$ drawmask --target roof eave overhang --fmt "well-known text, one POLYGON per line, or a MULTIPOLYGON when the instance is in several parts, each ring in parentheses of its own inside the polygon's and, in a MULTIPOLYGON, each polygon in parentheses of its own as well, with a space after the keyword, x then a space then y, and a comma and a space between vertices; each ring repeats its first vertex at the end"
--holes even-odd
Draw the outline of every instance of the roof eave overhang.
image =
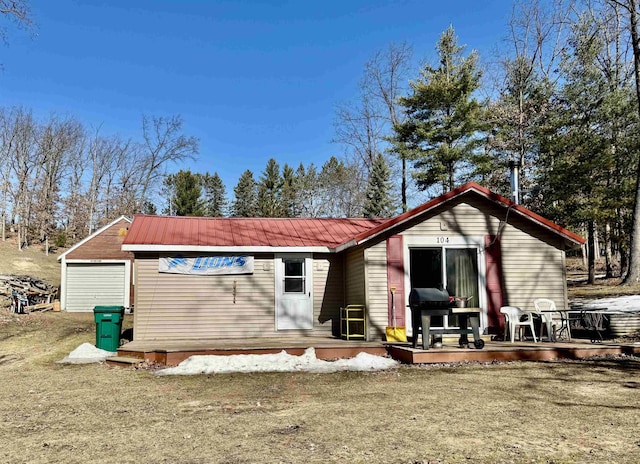
POLYGON ((539 226, 559 236, 562 240, 566 249, 578 248, 586 242, 585 239, 565 229, 558 227, 560 226, 553 227, 545 221, 536 220, 536 218, 532 216, 533 212, 528 214, 518 210, 517 208, 522 208, 517 206, 515 210, 517 214, 525 219, 532 220, 539 226))
POLYGON ((213 252, 224 253, 333 253, 334 249, 324 246, 308 246, 304 247, 290 246, 286 247, 268 246, 208 246, 178 245, 164 244, 160 245, 154 244, 122 244, 122 251, 141 252, 196 252, 209 253, 213 252))
POLYGON ((391 219, 370 231, 360 234, 351 240, 340 245, 335 250, 342 251, 354 246, 363 244, 402 226, 406 223, 427 214, 434 209, 442 206, 461 196, 472 192, 486 199, 513 211, 521 217, 561 237, 566 248, 577 248, 585 243, 585 239, 572 232, 557 225, 506 198, 494 193, 476 183, 469 183, 445 194, 397 217, 391 219))
POLYGON ((333 253, 339 253, 345 250, 353 247, 359 244, 354 240, 356 239, 352 239, 347 242, 343 243, 332 249, 333 253))

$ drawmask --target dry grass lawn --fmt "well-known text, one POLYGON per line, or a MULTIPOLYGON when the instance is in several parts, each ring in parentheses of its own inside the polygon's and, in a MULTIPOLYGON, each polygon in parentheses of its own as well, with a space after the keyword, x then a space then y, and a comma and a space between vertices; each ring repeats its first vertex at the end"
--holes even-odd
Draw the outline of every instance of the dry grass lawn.
POLYGON ((4 274, 27 275, 41 279, 54 286, 59 286, 61 275, 60 265, 57 261, 57 257, 67 249, 57 249, 46 255, 41 245, 33 245, 18 251, 16 237, 10 237, 6 242, 0 242, 0 274, 4 274))
POLYGON ((588 361, 421 367, 404 366, 390 372, 317 374, 287 373, 182 376, 156 376, 152 371, 108 367, 104 364, 64 365, 56 363, 81 343, 94 341, 94 325, 91 314, 46 313, 20 317, 0 312, 0 463, 323 463, 327 462, 374 463, 581 463, 589 462, 640 463, 640 358, 601 359, 588 361))

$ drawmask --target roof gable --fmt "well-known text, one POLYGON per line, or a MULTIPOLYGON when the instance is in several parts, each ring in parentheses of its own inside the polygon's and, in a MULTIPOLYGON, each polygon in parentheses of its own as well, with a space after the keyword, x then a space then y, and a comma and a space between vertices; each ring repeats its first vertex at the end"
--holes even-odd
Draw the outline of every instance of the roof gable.
POLYGON ((388 232, 437 208, 448 204, 465 195, 476 195, 514 212, 523 218, 560 236, 570 246, 581 245, 585 243, 585 239, 574 233, 550 221, 522 206, 474 182, 469 182, 413 209, 393 218, 354 237, 352 244, 343 244, 345 248, 351 245, 359 245, 380 235, 388 232))
POLYGON ((58 256, 56 260, 60 261, 68 255, 76 250, 95 237, 101 234, 110 228, 123 220, 129 223, 133 222, 131 219, 123 215, 114 220, 83 239, 74 245, 65 252, 58 256))

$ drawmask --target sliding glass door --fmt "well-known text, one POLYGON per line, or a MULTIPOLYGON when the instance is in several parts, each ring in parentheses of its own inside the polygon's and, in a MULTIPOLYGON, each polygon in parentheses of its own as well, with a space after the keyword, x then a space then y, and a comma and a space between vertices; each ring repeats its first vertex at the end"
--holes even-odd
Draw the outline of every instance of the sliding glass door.
MULTIPOLYGON (((478 307, 480 303, 479 290, 478 259, 478 251, 476 247, 413 247, 409 249, 410 265, 410 280, 411 288, 422 287, 430 287, 445 288, 451 296, 467 298, 467 306, 478 307)), ((432 327, 459 327, 457 316, 445 317, 432 317, 432 327)))

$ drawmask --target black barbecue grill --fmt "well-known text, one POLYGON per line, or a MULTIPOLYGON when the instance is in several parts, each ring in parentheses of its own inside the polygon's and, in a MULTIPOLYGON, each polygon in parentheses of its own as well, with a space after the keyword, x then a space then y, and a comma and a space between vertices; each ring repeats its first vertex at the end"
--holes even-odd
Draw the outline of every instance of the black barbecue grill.
POLYGON ((471 333, 474 338, 474 346, 478 349, 484 348, 484 342, 479 335, 479 308, 457 308, 454 301, 445 289, 435 288, 413 288, 409 295, 409 306, 411 310, 413 335, 413 347, 417 348, 418 334, 422 331, 422 341, 423 349, 429 349, 431 336, 437 334, 460 334, 459 345, 463 347, 469 344, 467 335, 471 333), (459 315, 460 328, 431 329, 431 316, 454 315, 459 315), (470 321, 471 329, 467 328, 470 321))

